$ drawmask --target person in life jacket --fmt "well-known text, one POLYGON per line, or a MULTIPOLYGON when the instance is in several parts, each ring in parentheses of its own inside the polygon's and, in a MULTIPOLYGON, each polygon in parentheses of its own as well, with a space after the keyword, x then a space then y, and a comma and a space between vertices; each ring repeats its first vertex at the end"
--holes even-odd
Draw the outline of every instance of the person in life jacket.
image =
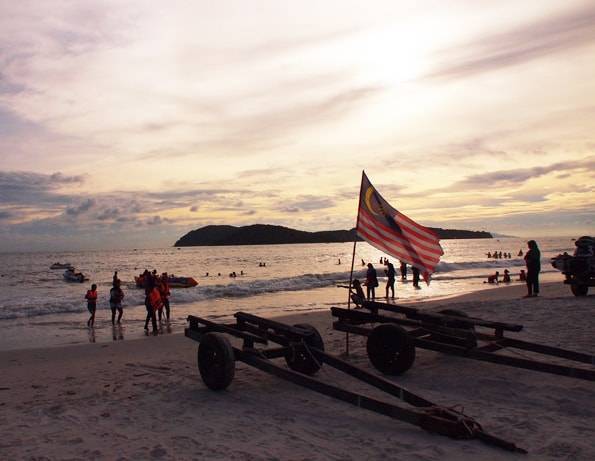
POLYGON ((157 334, 157 326, 155 312, 161 305, 162 308, 161 298, 160 294, 157 288, 153 284, 148 284, 145 290, 145 306, 147 311, 147 315, 144 328, 146 330, 148 330, 148 323, 151 319, 153 330, 153 334, 157 334))
POLYGON ((97 285, 92 283, 91 289, 86 292, 85 298, 87 301, 87 306, 88 310, 91 315, 87 323, 87 326, 92 327, 94 326, 95 314, 96 310, 97 292, 97 285))
MULTIPOLYGON (((166 316, 166 320, 169 321, 170 319, 170 304, 169 302, 170 290, 168 282, 168 275, 166 272, 161 275, 159 287, 162 303, 165 308, 166 316)), ((159 312, 159 319, 161 322, 162 313, 162 309, 159 312)))

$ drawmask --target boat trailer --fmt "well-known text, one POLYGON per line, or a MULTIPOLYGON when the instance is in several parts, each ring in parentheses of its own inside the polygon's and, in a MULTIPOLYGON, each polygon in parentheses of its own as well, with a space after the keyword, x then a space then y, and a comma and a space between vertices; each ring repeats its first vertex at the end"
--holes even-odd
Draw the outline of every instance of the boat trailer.
POLYGON ((492 435, 484 431, 479 423, 457 410, 437 405, 388 380, 359 368, 324 351, 324 343, 318 331, 310 324, 298 324, 292 326, 243 312, 234 313, 236 324, 221 324, 194 316, 188 316, 188 326, 185 330, 185 336, 199 342, 197 358, 199 372, 205 385, 214 391, 226 389, 233 380, 235 372, 235 361, 240 361, 290 382, 359 407, 415 425, 428 431, 457 439, 478 439, 485 443, 515 452, 526 453, 524 449, 518 447, 513 443, 492 435), (312 376, 324 365, 325 364, 388 394, 407 404, 412 408, 396 405, 326 383, 312 376), (242 347, 233 347, 226 334, 243 341, 242 347), (288 368, 280 366, 270 359, 284 358, 288 368), (278 347, 256 348, 257 343, 266 347, 270 342, 277 343, 278 347))
POLYGON ((445 309, 437 313, 424 311, 415 308, 371 301, 362 301, 361 308, 351 309, 331 307, 332 315, 338 319, 332 323, 335 330, 366 336, 368 357, 373 366, 384 374, 393 375, 403 374, 414 364, 416 348, 426 349, 477 360, 591 381, 595 381, 595 369, 580 368, 495 353, 504 349, 516 349, 564 359, 570 361, 595 365, 595 356, 588 354, 506 337, 503 332, 518 332, 523 329, 523 325, 486 320, 469 316, 459 310, 445 309), (479 327, 494 330, 490 333, 476 331, 479 327), (374 327, 365 324, 380 324, 374 327))

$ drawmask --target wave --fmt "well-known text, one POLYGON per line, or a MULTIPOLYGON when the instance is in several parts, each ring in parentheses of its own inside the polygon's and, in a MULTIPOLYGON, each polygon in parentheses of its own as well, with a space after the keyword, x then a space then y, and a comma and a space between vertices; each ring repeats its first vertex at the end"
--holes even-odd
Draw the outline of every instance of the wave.
MULTIPOLYGON (((322 273, 323 274, 311 273, 271 279, 239 280, 227 284, 207 285, 200 285, 194 288, 172 290, 171 303, 185 304, 220 298, 238 298, 254 296, 269 293, 299 291, 328 287, 339 284, 347 284, 349 279, 349 271, 322 273)), ((0 320, 32 317, 55 314, 77 314, 86 312, 86 305, 81 300, 80 295, 70 297, 64 295, 59 299, 51 299, 36 297, 20 299, 18 303, 0 303, 0 320)), ((502 273, 505 268, 513 268, 524 267, 524 261, 520 259, 500 260, 453 262, 440 262, 432 278, 435 282, 457 280, 485 278, 488 274, 498 270, 502 273)), ((125 291, 124 307, 144 306, 144 290, 133 288, 131 284, 125 291)), ((97 309, 109 309, 108 299, 98 299, 97 309)), ((364 279, 367 271, 360 268, 354 272, 353 278, 364 279)), ((383 279, 383 266, 378 266, 376 272, 383 279)), ((549 258, 544 258, 543 262, 549 262, 549 258)))

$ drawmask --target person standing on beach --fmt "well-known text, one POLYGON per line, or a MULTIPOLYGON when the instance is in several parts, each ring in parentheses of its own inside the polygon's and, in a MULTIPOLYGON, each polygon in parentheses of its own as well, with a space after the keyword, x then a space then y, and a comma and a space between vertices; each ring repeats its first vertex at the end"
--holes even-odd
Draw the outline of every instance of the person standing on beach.
POLYGON ((406 280, 407 278, 407 265, 405 262, 401 261, 400 262, 400 266, 401 280, 406 280))
POLYGON ((395 282, 395 278, 396 272, 393 264, 392 263, 387 261, 387 268, 385 272, 387 276, 386 293, 386 297, 388 300, 389 296, 389 289, 392 293, 392 299, 395 299, 395 287, 394 289, 395 282))
MULTIPOLYGON (((170 304, 169 302, 170 290, 168 282, 168 273, 163 273, 160 280, 159 289, 161 296, 161 300, 165 308, 166 314, 166 320, 169 321, 170 319, 170 304)), ((159 319, 161 322, 161 309, 159 312, 159 319)))
POLYGON ((539 273, 541 268, 540 263, 541 256, 540 251, 535 240, 529 240, 527 243, 529 249, 526 253, 524 257, 527 269, 526 282, 528 292, 525 297, 534 297, 539 295, 539 273))
POLYGON ((419 285, 420 272, 418 268, 414 266, 412 266, 413 282, 413 287, 415 287, 417 289, 421 289, 419 285))
POLYGON ((372 263, 368 263, 368 267, 366 275, 367 299, 370 300, 370 295, 373 301, 375 298, 375 288, 379 285, 377 277, 376 271, 372 263))
POLYGON ((115 319, 116 311, 118 311, 118 316, 117 323, 120 324, 123 313, 122 305, 122 301, 124 297, 124 293, 120 287, 120 281, 115 274, 114 278, 113 286, 110 290, 110 306, 112 314, 111 321, 112 319, 112 325, 115 325, 115 319))
POLYGON ((88 310, 91 315, 87 323, 87 327, 93 327, 95 318, 97 296, 97 285, 92 283, 91 289, 86 292, 85 298, 87 301, 87 306, 88 310))
POLYGON ((147 313, 144 329, 148 331, 148 326, 149 320, 151 320, 154 334, 158 333, 157 327, 154 304, 157 305, 156 301, 155 292, 160 299, 160 295, 158 291, 155 287, 153 278, 149 276, 147 281, 145 283, 145 305, 147 313))

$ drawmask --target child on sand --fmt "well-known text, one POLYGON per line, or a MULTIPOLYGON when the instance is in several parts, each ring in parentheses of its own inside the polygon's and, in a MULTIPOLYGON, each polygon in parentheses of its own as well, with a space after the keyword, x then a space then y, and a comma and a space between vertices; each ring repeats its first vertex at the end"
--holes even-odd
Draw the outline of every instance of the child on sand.
POLYGON ((354 279, 352 283, 352 290, 351 299, 358 307, 362 304, 365 299, 365 295, 360 282, 358 279, 354 279))
POLYGON ((502 282, 505 283, 510 283, 511 281, 511 279, 509 271, 506 269, 505 268, 502 282))
POLYGON ((94 322, 96 309, 97 293, 96 288, 97 290, 97 285, 92 283, 91 289, 86 292, 85 298, 87 301, 87 307, 91 315, 87 323, 87 326, 92 327, 94 326, 94 322))

